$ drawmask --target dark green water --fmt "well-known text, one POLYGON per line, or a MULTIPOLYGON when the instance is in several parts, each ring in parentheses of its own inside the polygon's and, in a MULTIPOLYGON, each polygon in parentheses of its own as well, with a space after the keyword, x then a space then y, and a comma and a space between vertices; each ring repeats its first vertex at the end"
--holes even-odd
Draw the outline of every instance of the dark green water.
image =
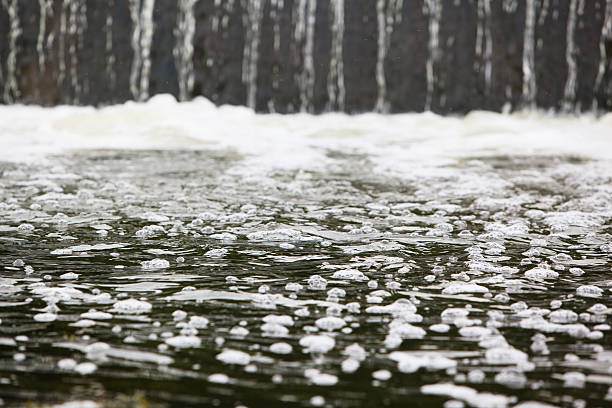
POLYGON ((235 172, 230 169, 243 158, 233 152, 144 151, 90 151, 51 157, 37 164, 0 163, 0 397, 6 406, 51 406, 71 401, 90 401, 91 406, 324 406, 511 407, 530 400, 566 408, 612 406, 612 342, 610 337, 612 233, 612 175, 610 163, 566 157, 502 156, 461 160, 451 165, 425 168, 417 164, 402 177, 375 173, 367 156, 327 152, 335 164, 323 173, 305 169, 298 171, 235 172), (122 310, 130 298, 140 309, 122 310), (157 259, 157 268, 141 263, 157 259))

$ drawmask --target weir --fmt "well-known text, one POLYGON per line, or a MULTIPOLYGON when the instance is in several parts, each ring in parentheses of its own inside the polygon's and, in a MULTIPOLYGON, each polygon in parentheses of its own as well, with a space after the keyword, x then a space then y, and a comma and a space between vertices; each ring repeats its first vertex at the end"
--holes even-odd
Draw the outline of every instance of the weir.
POLYGON ((415 0, 353 0, 113 0, 99 3, 91 0, 1 0, 0 5, 0 101, 5 104, 19 103, 47 105, 68 104, 105 105, 130 100, 144 101, 154 94, 170 93, 182 101, 202 95, 218 104, 246 105, 259 111, 292 112, 363 111, 396 112, 432 110, 441 113, 462 113, 477 109, 493 110, 535 108, 569 112, 612 109, 612 2, 608 0, 500 0, 415 0))

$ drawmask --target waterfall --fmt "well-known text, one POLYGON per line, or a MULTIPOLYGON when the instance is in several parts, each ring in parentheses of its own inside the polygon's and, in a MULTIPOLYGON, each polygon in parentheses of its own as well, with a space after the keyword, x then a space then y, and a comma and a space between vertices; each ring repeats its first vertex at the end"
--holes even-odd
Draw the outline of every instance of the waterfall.
POLYGON ((534 108, 536 100, 536 87, 535 64, 535 34, 536 12, 536 5, 535 0, 527 0, 523 48, 522 68, 523 74, 523 88, 522 93, 523 105, 530 108, 534 108))
POLYGON ((149 78, 151 62, 150 59, 150 54, 153 35, 153 12, 155 0, 129 0, 130 13, 133 24, 132 41, 131 41, 134 54, 130 78, 130 89, 135 99, 141 101, 148 99, 149 93, 149 78))
POLYGON ((332 23, 331 28, 331 54, 329 74, 327 82, 327 86, 329 101, 327 109, 344 111, 345 101, 344 66, 343 59, 344 23, 344 0, 331 0, 331 19, 332 23))
POLYGON ((316 18, 316 14, 317 0, 299 0, 298 4, 294 36, 295 43, 302 46, 302 71, 298 78, 298 85, 300 93, 301 111, 308 112, 312 110, 312 103, 313 99, 315 78, 313 53, 314 49, 314 34, 316 18))
POLYGON ((105 22, 105 44, 106 64, 105 69, 106 75, 108 79, 109 89, 114 90, 116 85, 115 62, 115 56, 113 50, 113 21, 112 12, 114 5, 115 0, 108 0, 107 10, 107 14, 105 22))
POLYGON ((59 29, 60 33, 59 37, 58 52, 58 66, 59 72, 56 81, 58 87, 62 86, 65 78, 66 72, 65 50, 67 27, 67 12, 69 5, 69 0, 63 0, 61 6, 59 29))
POLYGON ((566 59, 568 71, 567 77, 564 89, 563 110, 567 112, 571 111, 575 109, 576 90, 577 80, 576 45, 575 44, 575 34, 577 15, 577 0, 571 0, 569 10, 566 34, 566 59))
POLYGON ((10 28, 9 33, 9 52, 6 61, 6 80, 4 87, 3 98, 6 103, 12 103, 20 97, 20 92, 17 80, 17 41, 22 32, 18 14, 17 0, 2 0, 2 3, 8 12, 10 28))
POLYGON ((428 25, 429 34, 428 49, 428 58, 426 64, 427 88, 427 93, 425 105, 425 110, 427 111, 431 110, 434 91, 436 80, 435 69, 439 56, 439 29, 442 11, 442 5, 440 0, 425 0, 425 10, 428 15, 429 24, 428 25))
POLYGON ((195 24, 194 7, 198 0, 179 0, 178 4, 177 27, 175 31, 176 44, 174 50, 174 56, 176 63, 178 75, 179 93, 179 99, 183 101, 187 100, 190 96, 193 89, 194 81, 193 56, 194 47, 193 46, 193 39, 195 32, 195 24))
MULTIPOLYGON (((275 55, 280 55, 281 49, 281 35, 280 26, 281 14, 284 8, 284 0, 271 0, 270 16, 273 23, 273 47, 275 55)), ((274 63, 272 67, 272 94, 275 95, 279 90, 279 63, 274 63)), ((275 112, 276 110, 274 98, 273 96, 268 102, 268 108, 270 112, 275 112)))
POLYGON ((78 76, 78 59, 77 50, 83 49, 84 39, 84 32, 87 25, 86 12, 86 0, 70 0, 69 32, 71 37, 71 41, 69 49, 70 65, 70 74, 71 84, 74 94, 74 103, 78 104, 82 93, 82 88, 78 76))
POLYGON ((36 50, 37 50, 39 70, 42 74, 45 70, 45 63, 46 59, 44 47, 45 39, 47 34, 46 30, 47 16, 52 14, 52 0, 39 0, 40 17, 39 20, 39 30, 37 38, 36 50))
POLYGON ((387 89, 384 63, 390 46, 392 34, 396 23, 400 24, 403 2, 403 0, 377 0, 378 45, 377 61, 376 68, 376 77, 378 89, 378 95, 375 107, 375 111, 380 112, 388 112, 389 108, 386 98, 387 89))
POLYGON ((246 10, 246 14, 244 18, 245 38, 245 43, 243 52, 242 75, 242 81, 246 86, 247 90, 246 105, 254 110, 256 106, 257 82, 257 66, 259 57, 260 31, 263 14, 263 4, 262 0, 244 0, 246 4, 243 6, 246 10))
POLYGON ((491 0, 478 0, 477 11, 478 15, 477 32, 476 48, 475 52, 480 61, 478 65, 478 72, 484 76, 485 88, 485 95, 489 95, 491 87, 492 63, 492 43, 491 20, 491 0))
MULTIPOLYGON (((602 85, 604 85, 604 79, 606 72, 606 65, 609 65, 606 47, 606 42, 612 41, 612 0, 606 0, 605 15, 600 38, 599 45, 600 56, 597 75, 595 81, 594 87, 595 93, 593 103, 593 109, 597 110, 598 107, 597 96, 602 90, 602 85)), ((609 66, 607 70, 611 70, 609 66)))

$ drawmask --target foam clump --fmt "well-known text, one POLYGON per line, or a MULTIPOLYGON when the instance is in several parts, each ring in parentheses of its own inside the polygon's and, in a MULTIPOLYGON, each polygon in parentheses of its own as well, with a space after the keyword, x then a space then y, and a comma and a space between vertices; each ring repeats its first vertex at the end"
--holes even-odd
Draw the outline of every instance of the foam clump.
POLYGON ((527 278, 533 280, 550 280, 559 278, 559 273, 553 270, 547 269, 540 267, 536 267, 525 272, 524 275, 527 278))
POLYGON ((293 292, 298 292, 302 290, 304 286, 296 282, 289 282, 291 283, 287 283, 284 288, 286 291, 293 292))
POLYGON ((166 230, 161 226, 157 225, 149 225, 142 228, 135 233, 135 237, 146 239, 154 237, 165 234, 166 230))
POLYGON ((302 233, 298 230, 285 228, 283 229, 278 229, 266 231, 258 231, 247 234, 247 239, 255 241, 297 241, 302 239, 302 233))
POLYGON ((178 335, 180 336, 175 336, 165 339, 165 343, 176 348, 196 348, 201 346, 201 339, 196 336, 192 336, 178 335))
POLYGON ((327 286, 327 280, 319 275, 312 275, 308 280, 309 289, 314 290, 325 290, 327 286))
POLYGON ((141 301, 136 299, 128 299, 124 300, 118 301, 112 305, 113 306, 112 310, 115 312, 125 314, 138 314, 147 313, 151 311, 152 307, 151 303, 145 301, 141 301))
POLYGON ((57 315, 58 314, 46 312, 48 313, 40 313, 33 316, 34 320, 38 322, 52 322, 56 320, 57 320, 57 315))
POLYGON ((113 316, 112 314, 100 311, 98 311, 94 309, 90 309, 88 312, 82 313, 81 313, 80 317, 88 319, 97 320, 107 320, 112 318, 113 316))
POLYGON ((517 365, 525 363, 529 360, 527 354, 519 350, 509 346, 494 347, 487 350, 485 354, 485 360, 488 364, 499 365, 517 365))
POLYGON ((170 264, 169 261, 162 259, 157 258, 152 260, 146 261, 142 261, 141 264, 142 269, 151 270, 170 268, 170 264))
POLYGON ((498 394, 486 393, 480 393, 470 387, 457 385, 449 383, 440 383, 438 384, 423 385, 420 389, 423 394, 447 396, 459 400, 464 401, 469 405, 476 408, 507 408, 516 398, 498 394))
POLYGON ((293 349, 291 345, 287 343, 283 342, 278 342, 272 344, 269 349, 271 353, 285 355, 291 353, 293 349))
POLYGON ((305 377, 312 383, 319 386, 331 386, 336 385, 338 381, 338 377, 334 375, 323 373, 316 369, 306 369, 305 372, 305 377))
POLYGON ((262 320, 266 323, 273 324, 275 324, 283 326, 293 326, 294 322, 292 317, 288 315, 276 315, 271 314, 264 316, 262 320))
POLYGON ((399 371, 403 373, 412 373, 416 372, 420 369, 423 368, 430 371, 443 370, 456 367, 457 363, 456 361, 448 358, 436 353, 430 353, 423 355, 418 355, 411 352, 396 351, 389 354, 389 359, 397 362, 399 371))
POLYGON ((251 360, 251 356, 247 353, 238 350, 228 349, 224 349, 221 353, 217 355, 216 359, 226 364, 240 365, 245 366, 249 364, 251 360))
POLYGON ((207 251, 204 255, 204 256, 212 258, 221 258, 228 254, 229 252, 230 251, 224 248, 217 248, 219 249, 214 249, 207 251))
POLYGON ((229 383, 230 379, 226 374, 220 373, 216 373, 208 376, 208 381, 212 383, 221 384, 225 384, 229 383))
POLYGON ((299 344, 304 348, 304 352, 311 353, 323 354, 329 351, 334 348, 335 344, 334 339, 328 336, 322 335, 307 335, 299 340, 299 344))
POLYGON ((209 323, 209 319, 205 317, 199 316, 191 316, 189 322, 189 326, 198 329, 203 329, 207 327, 209 323))
POLYGON ((587 297, 594 298, 601 297, 603 294, 604 290, 598 287, 599 286, 591 285, 582 285, 576 289, 576 295, 582 297, 587 297))
POLYGON ((94 373, 97 369, 98 368, 96 364, 89 362, 85 362, 79 364, 74 367, 74 371, 82 375, 88 375, 94 373))
POLYGON ((578 319, 578 315, 574 312, 570 310, 564 309, 560 309, 552 312, 548 316, 550 321, 554 323, 559 323, 563 324, 568 323, 575 323, 578 319))
POLYGON ((332 279, 347 280, 362 281, 366 281, 370 279, 360 271, 355 269, 345 269, 337 271, 332 275, 332 279))
POLYGON ((315 321, 316 326, 323 330, 332 331, 340 329, 346 325, 346 321, 341 318, 333 316, 326 316, 315 321))
POLYGON ((453 282, 448 286, 444 289, 442 291, 443 294, 447 294, 452 295, 464 293, 487 293, 489 292, 488 288, 477 284, 469 283, 457 282, 453 282))

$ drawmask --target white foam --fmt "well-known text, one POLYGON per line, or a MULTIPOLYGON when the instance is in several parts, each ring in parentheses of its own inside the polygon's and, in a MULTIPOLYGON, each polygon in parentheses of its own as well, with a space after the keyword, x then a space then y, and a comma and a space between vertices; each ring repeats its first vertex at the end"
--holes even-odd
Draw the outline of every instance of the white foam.
POLYGON ((460 386, 448 383, 435 384, 425 385, 421 387, 421 392, 425 394, 448 396, 455 399, 464 401, 475 408, 505 408, 513 402, 514 398, 498 394, 480 393, 473 389, 465 386, 460 386))
POLYGON ((292 351, 292 347, 290 344, 282 342, 277 342, 279 343, 275 343, 270 346, 270 352, 277 354, 290 354, 292 351))
POLYGON ((303 347, 305 352, 310 353, 326 353, 335 347, 335 343, 334 339, 328 336, 322 335, 307 335, 299 340, 299 344, 303 347))
POLYGON ((141 265, 142 269, 151 270, 162 269, 171 267, 169 261, 162 259, 157 258, 155 259, 141 262, 141 265))
POLYGON ((165 343, 171 346, 178 348, 195 348, 200 347, 201 343, 201 339, 195 336, 188 336, 180 335, 165 339, 165 343))
POLYGON ((76 149, 227 149, 231 148, 246 157, 244 169, 253 170, 269 166, 286 168, 323 167, 332 160, 326 156, 326 149, 372 151, 378 171, 404 172, 414 168, 414 162, 432 161, 443 162, 453 158, 494 155, 510 152, 517 155, 538 154, 566 154, 602 158, 612 158, 610 135, 612 131, 612 118, 610 114, 597 118, 593 116, 563 117, 534 112, 507 114, 487 112, 473 112, 462 118, 438 116, 432 113, 385 115, 371 113, 353 116, 333 113, 316 116, 304 114, 280 115, 276 114, 256 115, 248 108, 227 106, 217 107, 201 96, 189 102, 179 103, 170 95, 158 95, 143 103, 127 102, 121 105, 100 108, 59 106, 52 108, 18 105, 0 106, 0 159, 12 161, 37 160, 49 154, 76 149))
POLYGON ((223 353, 218 354, 216 358, 220 361, 226 364, 232 364, 245 366, 249 364, 251 360, 251 356, 248 354, 238 350, 226 349, 221 352, 223 353))
POLYGON ((125 299, 127 300, 117 301, 113 306, 113 311, 118 313, 127 314, 138 314, 147 313, 152 310, 152 305, 146 301, 142 301, 134 299, 125 299))

